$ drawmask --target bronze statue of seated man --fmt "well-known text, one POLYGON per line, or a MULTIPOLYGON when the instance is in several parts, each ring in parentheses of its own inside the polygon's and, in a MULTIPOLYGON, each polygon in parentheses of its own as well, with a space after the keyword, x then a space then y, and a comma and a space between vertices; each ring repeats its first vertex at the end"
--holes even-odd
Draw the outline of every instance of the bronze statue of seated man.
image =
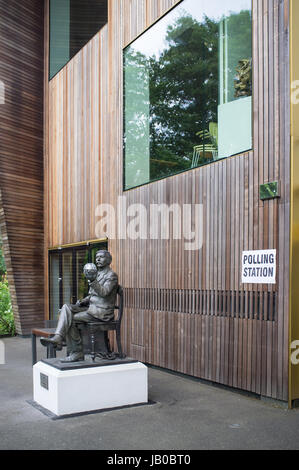
POLYGON ((80 332, 77 326, 78 323, 91 322, 107 322, 113 320, 118 286, 118 276, 110 267, 112 260, 111 254, 105 250, 101 250, 96 253, 95 265, 85 265, 84 272, 89 284, 89 292, 87 297, 82 300, 78 300, 75 305, 65 304, 61 309, 58 324, 53 338, 41 338, 41 344, 46 346, 50 343, 59 350, 65 340, 67 347, 67 357, 60 362, 75 362, 84 360, 83 344, 80 332))

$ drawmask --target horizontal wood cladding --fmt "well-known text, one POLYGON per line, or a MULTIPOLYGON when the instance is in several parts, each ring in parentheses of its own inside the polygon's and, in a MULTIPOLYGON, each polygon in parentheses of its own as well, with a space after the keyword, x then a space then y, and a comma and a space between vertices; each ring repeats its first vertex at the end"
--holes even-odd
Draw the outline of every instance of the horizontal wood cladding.
POLYGON ((0 105, 0 158, 1 228, 10 289, 17 330, 18 334, 29 334, 32 327, 43 323, 44 300, 43 295, 44 284, 43 271, 43 112, 43 14, 43 2, 36 0, 25 0, 21 2, 14 0, 8 2, 0 0, 0 79, 4 85, 4 103, 0 105))
POLYGON ((185 251, 184 240, 126 240, 109 240, 109 248, 113 255, 113 268, 117 271, 127 299, 123 327, 124 344, 127 353, 139 359, 164 367, 283 400, 288 398, 289 190, 290 172, 289 129, 289 7, 288 0, 253 0, 253 147, 252 151, 128 191, 123 193, 123 165, 122 142, 123 121, 122 70, 122 49, 177 2, 173 0, 109 0, 109 23, 88 44, 49 84, 48 94, 49 108, 48 154, 46 179, 47 191, 47 247, 96 238, 96 205, 109 202, 116 208, 119 195, 125 197, 127 207, 132 204, 203 204, 203 244, 201 250, 185 251), (277 282, 275 286, 241 284, 241 255, 243 250, 269 249, 277 249, 277 282), (259 200, 259 185, 269 181, 280 181, 281 199, 263 202, 259 200), (194 314, 192 302, 203 302, 194 314))

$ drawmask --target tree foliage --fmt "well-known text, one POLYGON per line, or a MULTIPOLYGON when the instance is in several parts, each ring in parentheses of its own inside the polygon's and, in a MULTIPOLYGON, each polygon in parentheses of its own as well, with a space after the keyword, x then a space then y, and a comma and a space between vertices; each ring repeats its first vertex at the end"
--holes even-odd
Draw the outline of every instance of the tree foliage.
POLYGON ((6 267, 3 252, 3 247, 1 237, 0 239, 0 279, 2 279, 6 272, 6 267))
POLYGON ((13 336, 15 333, 15 326, 13 313, 12 309, 10 296, 8 284, 6 276, 4 276, 0 283, 0 334, 8 334, 13 336))
POLYGON ((206 129, 209 122, 217 120, 218 90, 218 24, 206 17, 202 23, 197 22, 192 16, 187 15, 178 19, 175 25, 169 26, 166 39, 169 45, 161 55, 158 61, 151 59, 151 75, 150 86, 151 108, 151 154, 157 160, 176 162, 176 167, 166 165, 162 166, 156 163, 151 166, 151 178, 155 179, 173 172, 173 170, 181 171, 191 166, 194 145, 200 144, 200 138, 196 135, 198 131, 206 129))
POLYGON ((3 253, 2 242, 0 238, 0 335, 3 334, 15 335, 15 326, 14 319, 11 302, 8 283, 6 275, 6 268, 3 253))
MULTIPOLYGON (((126 85, 125 90, 126 108, 126 129, 125 146, 130 147, 128 163, 137 173, 139 163, 142 158, 142 150, 147 148, 144 143, 149 132, 149 152, 144 152, 144 158, 150 157, 150 181, 189 169, 192 165, 194 147, 203 144, 203 136, 207 135, 211 123, 218 123, 218 113, 220 73, 224 73, 220 66, 220 29, 219 22, 206 16, 200 22, 187 13, 168 26, 165 40, 166 44, 163 51, 157 56, 146 57, 142 52, 134 50, 134 44, 126 50, 125 61, 126 85)), ((222 20, 226 24, 228 55, 225 65, 229 83, 226 84, 230 101, 235 99, 236 83, 238 76, 237 68, 241 60, 251 60, 251 11, 234 13, 222 20)), ((208 162, 205 155, 198 160, 198 165, 208 162)))

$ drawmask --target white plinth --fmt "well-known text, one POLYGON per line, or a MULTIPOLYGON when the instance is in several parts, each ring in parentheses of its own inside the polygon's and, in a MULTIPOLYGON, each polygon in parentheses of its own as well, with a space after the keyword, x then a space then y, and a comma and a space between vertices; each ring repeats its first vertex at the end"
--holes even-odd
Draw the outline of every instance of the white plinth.
POLYGON ((59 416, 136 404, 145 403, 148 401, 148 380, 147 367, 140 362, 82 369, 62 371, 42 362, 39 362, 33 366, 33 397, 34 401, 46 409, 59 416))

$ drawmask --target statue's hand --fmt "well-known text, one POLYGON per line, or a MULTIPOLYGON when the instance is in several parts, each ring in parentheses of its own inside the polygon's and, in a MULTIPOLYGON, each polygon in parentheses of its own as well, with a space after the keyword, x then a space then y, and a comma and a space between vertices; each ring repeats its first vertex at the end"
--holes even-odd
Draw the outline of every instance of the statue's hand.
POLYGON ((83 307, 88 306, 89 304, 89 297, 86 297, 86 298, 79 300, 76 302, 76 306, 83 307))

